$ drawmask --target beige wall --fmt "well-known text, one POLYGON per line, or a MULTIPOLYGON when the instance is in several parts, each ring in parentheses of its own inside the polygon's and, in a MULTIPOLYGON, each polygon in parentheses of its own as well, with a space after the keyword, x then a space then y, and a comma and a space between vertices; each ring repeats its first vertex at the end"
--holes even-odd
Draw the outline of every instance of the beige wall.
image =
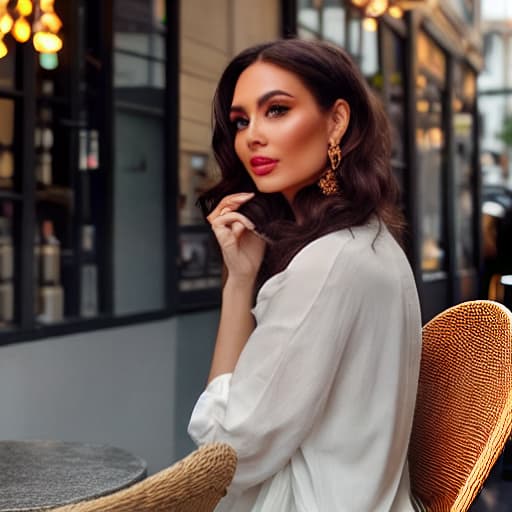
MULTIPOLYGON (((250 45, 279 37, 279 28, 280 0, 183 0, 181 4, 181 40, 180 99, 180 151, 208 153, 210 144, 211 102, 217 81, 231 57, 242 49, 250 45)), ((180 164, 182 177, 181 190, 186 192, 187 171, 187 159, 182 157, 180 164)))

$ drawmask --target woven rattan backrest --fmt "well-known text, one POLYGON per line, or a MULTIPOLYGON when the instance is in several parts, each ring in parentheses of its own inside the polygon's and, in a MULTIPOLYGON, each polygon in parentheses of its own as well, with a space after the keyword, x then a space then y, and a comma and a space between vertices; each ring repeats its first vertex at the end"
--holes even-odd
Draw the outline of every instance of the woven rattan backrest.
POLYGON ((457 305, 441 313, 424 326, 422 357, 417 402, 409 453, 412 492, 423 504, 429 512, 465 512, 473 501, 501 451, 510 433, 512 420, 512 317, 509 310, 500 304, 489 301, 472 301, 457 305))

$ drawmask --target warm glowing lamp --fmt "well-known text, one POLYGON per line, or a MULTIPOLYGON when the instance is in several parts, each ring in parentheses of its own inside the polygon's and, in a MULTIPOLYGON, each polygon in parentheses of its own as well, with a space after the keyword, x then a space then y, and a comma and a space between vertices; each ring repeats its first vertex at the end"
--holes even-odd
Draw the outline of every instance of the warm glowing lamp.
POLYGON ((53 12, 49 13, 45 13, 40 19, 41 24, 49 29, 54 34, 58 33, 62 26, 62 22, 58 16, 53 12))
POLYGON ((369 2, 369 0, 352 0, 352 4, 357 7, 361 8, 366 6, 369 2))
POLYGON ((62 47, 62 40, 56 35, 52 33, 48 32, 37 32, 33 38, 33 44, 35 48, 38 52, 45 53, 54 53, 59 51, 62 47))
POLYGON ((363 19, 362 25, 364 30, 368 32, 376 32, 378 27, 377 21, 373 18, 369 17, 367 17, 363 19))
POLYGON ((54 8, 54 0, 41 0, 40 3, 40 7, 42 11, 47 12, 53 12, 54 8))
POLYGON ((7 34, 11 29, 13 25, 13 20, 9 13, 5 12, 0 18, 0 33, 5 34, 7 34))
POLYGON ((18 0, 16 7, 16 9, 22 17, 23 16, 28 16, 32 13, 32 9, 33 9, 31 0, 18 0))
POLYGON ((391 6, 388 8, 388 12, 391 17, 399 19, 402 18, 403 14, 403 10, 398 6, 394 5, 395 6, 391 6))
POLYGON ((371 17, 378 17, 385 13, 388 7, 388 0, 372 0, 367 6, 365 10, 366 16, 371 17))
POLYGON ((0 37, 0 59, 6 56, 8 51, 6 46, 2 39, 0 37))
POLYGON ((30 37, 31 31, 30 25, 24 17, 19 17, 14 24, 12 32, 13 36, 18 42, 23 43, 27 41, 30 37))

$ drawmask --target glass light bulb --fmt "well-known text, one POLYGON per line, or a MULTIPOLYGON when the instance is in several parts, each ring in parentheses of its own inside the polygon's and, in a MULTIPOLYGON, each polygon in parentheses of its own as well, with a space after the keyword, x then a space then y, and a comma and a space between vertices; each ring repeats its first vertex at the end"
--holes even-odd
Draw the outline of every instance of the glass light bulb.
POLYGON ((0 41, 0 59, 6 56, 8 52, 7 48, 5 44, 1 38, 0 41))
POLYGON ((37 32, 33 38, 33 44, 35 48, 38 52, 45 53, 54 53, 59 51, 62 47, 62 40, 56 35, 49 32, 37 32))
POLYGON ((0 17, 0 33, 5 34, 7 34, 11 29, 13 25, 13 20, 9 13, 6 12, 3 16, 0 17))
POLYGON ((24 17, 19 17, 14 24, 12 32, 13 36, 18 42, 23 43, 27 41, 30 37, 31 31, 30 25, 24 17))
POLYGON ((52 70, 56 69, 58 66, 58 55, 55 53, 41 53, 39 56, 39 61, 40 65, 43 69, 52 70))
POLYGON ((380 16, 385 13, 388 6, 388 0, 372 0, 367 6, 365 10, 366 16, 372 17, 376 17, 380 16))
POLYGON ((402 18, 403 14, 403 10, 398 6, 390 6, 388 9, 388 11, 389 15, 397 19, 402 18))
POLYGON ((376 32, 378 27, 377 21, 373 18, 371 17, 367 17, 363 19, 362 25, 364 30, 368 32, 376 32))
POLYGON ((32 12, 33 8, 31 0, 18 0, 16 7, 17 10, 21 16, 29 16, 32 12))
POLYGON ((54 8, 54 0, 40 0, 40 7, 42 11, 47 12, 53 12, 54 8))
POLYGON ((51 32, 55 34, 58 33, 62 26, 62 22, 56 14, 52 12, 53 13, 45 13, 40 19, 41 24, 45 27, 51 32))

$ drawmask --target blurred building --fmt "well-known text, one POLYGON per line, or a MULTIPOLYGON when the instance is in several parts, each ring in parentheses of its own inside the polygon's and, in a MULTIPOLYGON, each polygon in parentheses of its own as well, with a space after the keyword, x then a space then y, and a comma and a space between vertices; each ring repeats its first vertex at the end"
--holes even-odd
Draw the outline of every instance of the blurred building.
MULTIPOLYGON (((205 382, 218 316, 221 265, 195 203, 198 194, 216 178, 210 148, 211 99, 221 71, 233 55, 250 44, 287 36, 325 39, 348 49, 387 108, 394 130, 393 167, 402 185, 404 210, 410 227, 406 245, 420 291, 425 321, 448 305, 477 296, 480 259, 479 216, 480 186, 478 167, 476 77, 483 64, 478 3, 470 0, 396 2, 405 12, 384 8, 384 14, 368 19, 361 1, 335 0, 108 0, 56 0, 55 8, 64 23, 59 32, 64 44, 56 59, 35 53, 30 42, 19 44, 9 34, 2 38, 8 52, 0 61, 0 323, 0 401, 4 410, 12 411, 0 429, 0 438, 53 438, 111 442, 149 459, 151 472, 192 448, 185 431, 192 404, 205 382)), ((387 2, 371 2, 374 9, 387 2)))
POLYGON ((481 150, 480 154, 482 175, 482 228, 484 242, 483 249, 484 258, 483 265, 482 293, 502 302, 505 298, 505 289, 501 282, 501 277, 512 273, 512 162, 511 158, 512 146, 512 4, 503 0, 494 2, 483 2, 481 27, 484 43, 484 67, 478 79, 479 109, 481 124, 481 150))

